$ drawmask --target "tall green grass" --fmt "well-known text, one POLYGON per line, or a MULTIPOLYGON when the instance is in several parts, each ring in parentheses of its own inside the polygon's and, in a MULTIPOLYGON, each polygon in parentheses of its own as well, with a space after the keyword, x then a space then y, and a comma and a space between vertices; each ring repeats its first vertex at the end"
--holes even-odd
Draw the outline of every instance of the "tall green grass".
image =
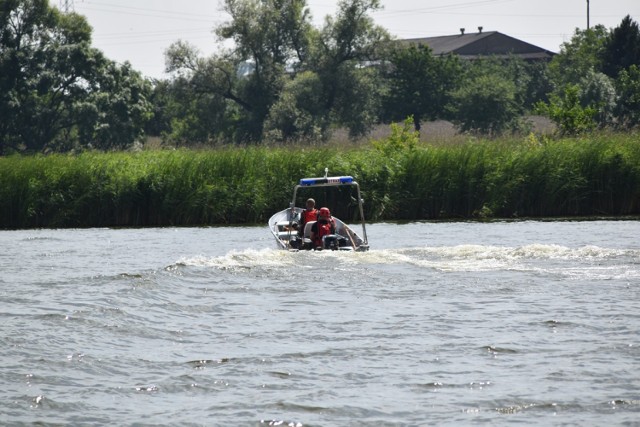
POLYGON ((406 215, 407 219, 423 218, 478 217, 519 217, 618 215, 631 215, 640 213, 640 140, 637 136, 603 135, 585 139, 541 140, 531 137, 524 141, 473 142, 454 147, 423 148, 405 158, 403 179, 398 181, 396 194, 405 191, 396 216, 406 215))
MULTIPOLYGON (((145 151, 137 153, 98 153, 0 158, 0 228, 120 226, 153 226, 262 223, 273 213, 288 206, 292 188, 302 176, 322 176, 325 166, 332 175, 352 174, 360 183, 366 203, 365 214, 369 220, 407 220, 463 218, 616 215, 640 215, 640 138, 635 134, 622 135, 608 134, 579 139, 547 140, 530 137, 523 140, 475 141, 448 146, 421 145, 401 148, 391 153, 377 148, 291 148, 229 148, 206 151, 145 151)), ((336 213, 351 216, 354 209, 342 209, 336 213)))

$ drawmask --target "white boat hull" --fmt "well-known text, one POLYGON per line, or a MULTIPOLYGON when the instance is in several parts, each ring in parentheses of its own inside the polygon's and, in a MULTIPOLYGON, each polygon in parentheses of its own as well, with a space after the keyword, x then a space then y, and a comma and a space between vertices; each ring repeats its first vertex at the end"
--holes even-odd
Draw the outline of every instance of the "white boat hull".
POLYGON ((363 206, 363 200, 360 195, 360 189, 358 183, 350 176, 343 176, 327 177, 328 169, 325 168, 325 176, 320 178, 304 178, 294 187, 292 200, 289 208, 276 213, 268 220, 268 225, 277 242, 279 248, 288 250, 313 249, 325 249, 359 251, 365 251, 369 249, 365 225, 363 206), (333 217, 335 225, 335 234, 323 237, 321 246, 317 247, 312 243, 310 234, 312 221, 305 224, 304 230, 301 230, 302 224, 301 218, 303 209, 299 207, 295 207, 298 189, 302 188, 325 187, 345 187, 346 185, 355 188, 362 229, 361 237, 340 219, 333 217))
MULTIPOLYGON (((312 246, 308 235, 299 232, 298 227, 300 215, 302 208, 289 208, 276 213, 269 219, 268 224, 279 248, 289 250, 314 249, 320 249, 312 246)), ((333 217, 336 229, 335 236, 339 236, 337 244, 321 249, 327 249, 355 251, 365 251, 369 248, 362 238, 340 219, 333 217)))

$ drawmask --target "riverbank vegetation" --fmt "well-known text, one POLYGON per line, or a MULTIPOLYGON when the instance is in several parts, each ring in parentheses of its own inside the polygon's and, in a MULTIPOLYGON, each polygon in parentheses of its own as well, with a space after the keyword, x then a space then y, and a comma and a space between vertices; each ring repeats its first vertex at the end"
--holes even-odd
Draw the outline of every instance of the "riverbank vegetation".
POLYGON ((291 147, 235 147, 210 150, 159 150, 130 153, 121 152, 0 157, 0 228, 119 226, 166 226, 262 223, 272 214, 288 206, 292 188, 301 177, 321 176, 327 166, 331 175, 353 174, 362 187, 367 220, 389 220, 466 219, 565 216, 640 215, 640 136, 636 134, 595 134, 581 138, 549 139, 532 135, 526 138, 485 140, 472 138, 454 145, 432 145, 421 143, 408 120, 404 125, 395 125, 390 137, 361 148, 291 147))

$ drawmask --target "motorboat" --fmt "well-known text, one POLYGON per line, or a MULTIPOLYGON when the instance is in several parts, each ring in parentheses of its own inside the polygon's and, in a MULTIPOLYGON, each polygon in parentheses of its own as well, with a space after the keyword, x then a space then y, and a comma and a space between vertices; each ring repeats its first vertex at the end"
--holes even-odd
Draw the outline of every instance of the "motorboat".
POLYGON ((276 213, 269 219, 268 224, 279 248, 287 250, 318 250, 367 251, 369 247, 367 238, 363 207, 364 202, 361 197, 359 185, 352 176, 340 176, 328 177, 328 169, 325 169, 325 177, 302 178, 293 190, 293 196, 289 207, 276 213), (309 221, 302 226, 302 213, 304 208, 295 206, 299 190, 320 188, 321 187, 352 187, 355 191, 355 197, 362 230, 361 235, 357 234, 352 228, 343 221, 333 215, 332 219, 335 225, 335 233, 322 237, 322 245, 318 246, 314 245, 311 239, 311 228, 316 221, 309 221))

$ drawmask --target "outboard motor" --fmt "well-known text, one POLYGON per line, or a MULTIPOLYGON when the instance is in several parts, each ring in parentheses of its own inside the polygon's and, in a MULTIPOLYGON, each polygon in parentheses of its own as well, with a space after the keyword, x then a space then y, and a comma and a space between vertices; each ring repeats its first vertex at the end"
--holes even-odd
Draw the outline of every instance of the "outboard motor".
POLYGON ((303 242, 297 235, 295 235, 291 237, 289 241, 289 246, 293 249, 301 249, 303 242))
POLYGON ((307 238, 303 238, 302 241, 302 246, 301 248, 305 250, 309 250, 313 249, 313 243, 311 239, 307 238))
POLYGON ((337 250, 341 247, 344 247, 348 245, 347 240, 344 236, 337 235, 335 234, 323 236, 323 249, 337 250))

